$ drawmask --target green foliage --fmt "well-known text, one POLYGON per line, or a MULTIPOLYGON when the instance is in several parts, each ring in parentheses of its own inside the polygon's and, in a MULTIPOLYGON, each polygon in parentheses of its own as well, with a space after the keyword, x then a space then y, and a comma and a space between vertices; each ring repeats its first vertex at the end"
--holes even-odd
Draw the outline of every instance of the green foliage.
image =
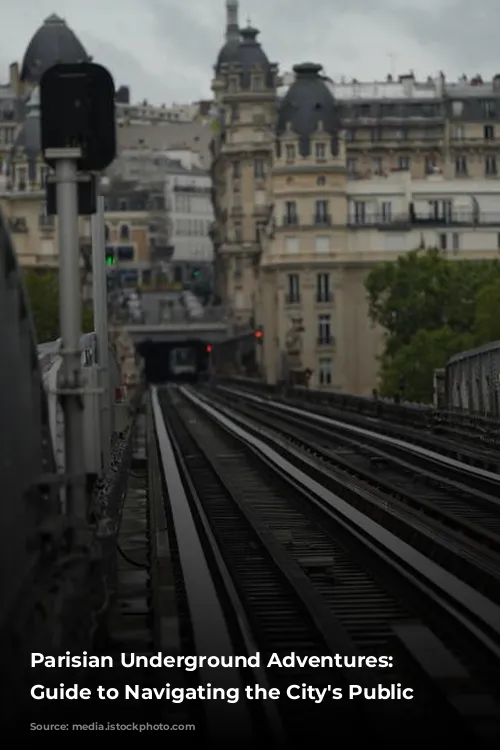
POLYGON ((500 278, 486 285, 479 291, 476 304, 476 309, 474 330, 478 344, 486 343, 491 341, 500 340, 500 315, 499 311, 500 299, 500 278))
MULTIPOLYGON (((28 295, 35 326, 37 339, 39 343, 56 339, 60 336, 59 317, 59 280, 57 271, 49 271, 27 270, 24 274, 25 287, 28 295)), ((82 322, 83 332, 91 332, 93 328, 93 313, 91 305, 84 304, 82 308, 82 322)))
POLYGON ((447 326, 432 330, 420 330, 414 335, 409 343, 404 345, 392 356, 385 356, 382 361, 382 365, 380 373, 381 381, 381 395, 391 397, 399 392, 400 378, 404 379, 404 398, 410 401, 425 403, 431 402, 433 393, 433 370, 442 367, 450 356, 459 351, 465 350, 474 346, 474 336, 470 333, 457 333, 447 326))
POLYGON ((444 366, 449 357, 456 352, 500 337, 500 323, 496 309, 500 295, 500 263, 496 261, 450 261, 438 249, 416 250, 401 256, 394 262, 383 263, 374 268, 365 283, 368 293, 370 318, 386 330, 386 347, 381 362, 381 393, 393 396, 398 390, 399 377, 405 378, 405 397, 410 400, 428 400, 432 397, 433 369, 444 366))

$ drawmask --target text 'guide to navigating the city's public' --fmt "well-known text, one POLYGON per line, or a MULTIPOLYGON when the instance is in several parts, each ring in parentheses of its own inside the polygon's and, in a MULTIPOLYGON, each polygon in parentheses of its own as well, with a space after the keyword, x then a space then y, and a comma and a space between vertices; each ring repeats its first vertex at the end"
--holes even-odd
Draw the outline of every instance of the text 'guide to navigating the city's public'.
POLYGON ((413 700, 414 688, 390 680, 388 676, 393 665, 393 656, 346 656, 339 654, 328 656, 301 656, 293 652, 286 655, 274 653, 264 659, 258 652, 251 656, 166 656, 160 653, 151 656, 123 653, 117 657, 89 655, 86 651, 79 655, 68 652, 63 655, 50 657, 38 652, 31 655, 31 667, 36 669, 38 679, 31 688, 31 698, 37 701, 60 700, 85 701, 93 698, 112 701, 118 699, 134 701, 169 701, 174 704, 195 700, 209 701, 218 699, 232 705, 244 698, 248 700, 270 700, 311 701, 318 704, 328 700, 413 700), (202 668, 235 670, 235 678, 239 669, 263 670, 274 669, 290 669, 296 675, 305 669, 309 675, 314 669, 331 670, 331 684, 323 679, 321 686, 314 686, 305 681, 295 679, 283 689, 265 687, 257 682, 242 687, 234 686, 219 687, 209 682, 191 687, 178 686, 168 681, 168 669, 194 672, 202 668), (81 685, 69 679, 56 685, 50 680, 43 681, 43 671, 57 669, 71 674, 71 670, 109 670, 117 667, 121 669, 146 669, 167 671, 166 683, 155 687, 147 687, 140 684, 98 685, 92 688, 81 685), (383 674, 379 682, 370 678, 365 685, 367 671, 383 674), (360 675, 360 679, 349 679, 349 670, 360 675))

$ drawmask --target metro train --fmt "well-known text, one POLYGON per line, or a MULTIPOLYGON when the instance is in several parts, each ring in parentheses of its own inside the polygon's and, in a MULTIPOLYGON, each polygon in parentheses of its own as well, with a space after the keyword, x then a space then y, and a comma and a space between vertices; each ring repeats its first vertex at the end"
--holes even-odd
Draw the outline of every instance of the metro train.
POLYGON ((195 349, 179 347, 180 348, 173 349, 170 354, 170 368, 171 372, 174 377, 195 377, 197 374, 197 361, 195 349))

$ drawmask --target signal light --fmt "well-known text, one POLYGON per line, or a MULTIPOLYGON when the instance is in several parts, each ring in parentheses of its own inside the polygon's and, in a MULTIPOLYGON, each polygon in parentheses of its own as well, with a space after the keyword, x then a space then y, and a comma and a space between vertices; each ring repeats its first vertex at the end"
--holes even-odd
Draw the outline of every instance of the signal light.
POLYGON ((205 348, 205 349, 207 353, 211 353, 212 351, 212 346, 211 344, 207 344, 205 348))
POLYGON ((254 331, 254 337, 260 342, 258 343, 262 343, 264 335, 262 328, 258 328, 258 329, 254 331))

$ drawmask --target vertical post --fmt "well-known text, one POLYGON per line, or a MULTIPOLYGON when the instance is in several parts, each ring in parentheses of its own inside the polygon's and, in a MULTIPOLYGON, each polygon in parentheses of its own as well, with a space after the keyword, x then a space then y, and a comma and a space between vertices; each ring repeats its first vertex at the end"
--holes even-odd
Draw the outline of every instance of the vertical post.
POLYGON ((98 184, 97 205, 97 212, 92 217, 92 268, 94 327, 97 337, 99 365, 99 386, 102 390, 100 403, 101 444, 103 471, 107 472, 109 465, 111 433, 112 426, 111 411, 111 384, 109 364, 109 345, 107 299, 107 280, 105 244, 104 198, 100 193, 98 184))
POLYGON ((81 371, 81 328, 82 328, 80 263, 78 229, 77 178, 77 170, 76 161, 69 158, 58 158, 56 164, 56 192, 59 223, 59 268, 61 349, 63 381, 61 386, 64 393, 62 401, 65 423, 65 470, 69 479, 66 491, 66 507, 68 515, 81 520, 86 519, 87 511, 83 441, 83 411, 81 371))

